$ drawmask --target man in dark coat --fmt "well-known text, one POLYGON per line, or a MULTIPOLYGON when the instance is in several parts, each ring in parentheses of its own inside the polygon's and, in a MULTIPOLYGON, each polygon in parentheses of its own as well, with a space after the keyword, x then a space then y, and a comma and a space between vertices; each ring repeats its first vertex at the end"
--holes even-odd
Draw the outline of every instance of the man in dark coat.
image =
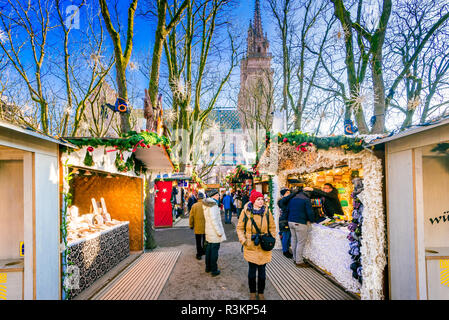
POLYGON ((288 204, 288 223, 291 234, 291 243, 293 256, 296 266, 301 267, 309 267, 304 262, 302 254, 308 237, 308 222, 315 222, 315 219, 310 199, 300 189, 293 199, 290 200, 288 204))
POLYGON ((192 192, 191 196, 189 197, 187 206, 188 208, 188 212, 190 213, 192 206, 198 201, 195 195, 195 192, 192 192))
POLYGON ((308 191, 312 192, 312 195, 321 197, 323 204, 323 211, 327 217, 332 218, 335 214, 340 215, 344 215, 344 214, 338 195, 338 191, 331 183, 326 183, 321 190, 315 188, 307 187, 304 188, 304 191, 308 191))
POLYGON ((292 258, 293 256, 289 251, 291 240, 291 233, 288 224, 288 204, 291 199, 296 196, 297 192, 292 192, 287 188, 285 188, 280 191, 282 197, 278 201, 278 207, 280 208, 279 227, 280 232, 279 233, 281 239, 283 254, 288 258, 292 258))

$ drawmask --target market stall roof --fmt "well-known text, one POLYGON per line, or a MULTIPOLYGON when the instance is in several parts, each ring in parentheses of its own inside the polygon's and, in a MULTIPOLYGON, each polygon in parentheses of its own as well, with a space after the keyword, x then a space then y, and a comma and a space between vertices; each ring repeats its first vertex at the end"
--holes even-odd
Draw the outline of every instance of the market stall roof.
POLYGON ((138 159, 144 163, 146 168, 151 171, 162 172, 171 172, 174 170, 174 166, 165 148, 161 146, 154 145, 147 148, 139 148, 135 151, 135 155, 137 159, 138 159))
MULTIPOLYGON (((136 148, 134 152, 136 159, 142 161, 147 169, 151 171, 163 173, 170 172, 174 171, 174 166, 166 149, 163 145, 156 144, 145 148, 136 148)), ((77 140, 85 140, 89 138, 83 137, 71 137, 69 138, 75 145, 77 140)), ((96 138, 102 141, 113 140, 117 140, 117 138, 108 137, 96 138)))
POLYGON ((394 132, 388 136, 381 138, 373 140, 369 142, 368 146, 372 146, 381 144, 402 138, 411 135, 428 130, 439 127, 444 125, 449 124, 449 116, 447 116, 436 121, 421 125, 417 125, 410 128, 406 130, 396 134, 394 134, 394 132))
POLYGON ((14 125, 13 124, 2 121, 0 121, 0 129, 4 129, 6 131, 10 131, 11 134, 15 134, 19 133, 22 134, 39 139, 44 140, 61 145, 68 146, 66 147, 76 148, 76 146, 67 141, 66 141, 61 138, 49 136, 39 132, 31 128, 14 125))

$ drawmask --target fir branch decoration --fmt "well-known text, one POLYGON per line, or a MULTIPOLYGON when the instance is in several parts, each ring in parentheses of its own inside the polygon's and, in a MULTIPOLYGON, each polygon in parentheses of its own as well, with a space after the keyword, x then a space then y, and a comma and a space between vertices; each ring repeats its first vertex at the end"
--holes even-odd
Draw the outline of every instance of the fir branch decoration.
POLYGON ((93 166, 94 164, 94 162, 91 153, 93 150, 93 148, 91 147, 89 147, 86 152, 86 154, 83 163, 87 166, 93 166))

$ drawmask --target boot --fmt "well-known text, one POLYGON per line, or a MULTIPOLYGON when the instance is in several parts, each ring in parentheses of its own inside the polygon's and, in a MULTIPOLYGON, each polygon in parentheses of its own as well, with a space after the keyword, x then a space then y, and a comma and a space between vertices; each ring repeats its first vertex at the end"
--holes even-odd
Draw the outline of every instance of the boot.
POLYGON ((256 293, 250 293, 250 296, 249 300, 256 300, 256 293))
POLYGON ((265 300, 264 294, 260 293, 258 295, 258 300, 265 300))

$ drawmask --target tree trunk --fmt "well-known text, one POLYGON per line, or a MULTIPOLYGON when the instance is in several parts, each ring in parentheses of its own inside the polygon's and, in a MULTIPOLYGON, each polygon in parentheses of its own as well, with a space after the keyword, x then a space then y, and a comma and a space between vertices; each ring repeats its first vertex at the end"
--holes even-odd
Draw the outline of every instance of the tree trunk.
MULTIPOLYGON (((128 98, 127 92, 126 73, 126 66, 124 66, 116 61, 116 77, 118 88, 118 93, 119 97, 125 99, 127 102, 128 98)), ((120 128, 121 134, 127 133, 131 129, 130 126, 130 118, 129 113, 120 113, 120 128)), ((115 58, 118 59, 118 57, 115 58)))

